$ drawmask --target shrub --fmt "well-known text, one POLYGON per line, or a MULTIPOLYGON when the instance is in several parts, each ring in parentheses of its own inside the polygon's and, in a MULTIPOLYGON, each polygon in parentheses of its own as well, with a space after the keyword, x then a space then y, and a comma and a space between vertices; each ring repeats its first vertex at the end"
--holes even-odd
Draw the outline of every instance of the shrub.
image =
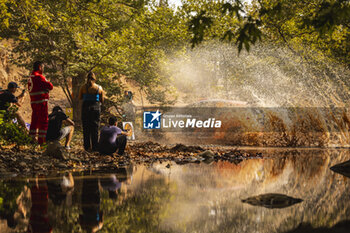
POLYGON ((0 116, 2 119, 0 122, 0 145, 5 145, 16 144, 16 146, 27 145, 32 145, 33 141, 31 137, 27 134, 26 130, 21 126, 19 124, 13 123, 12 119, 16 119, 15 114, 17 112, 18 108, 15 106, 11 106, 8 110, 8 111, 1 115, 0 116))

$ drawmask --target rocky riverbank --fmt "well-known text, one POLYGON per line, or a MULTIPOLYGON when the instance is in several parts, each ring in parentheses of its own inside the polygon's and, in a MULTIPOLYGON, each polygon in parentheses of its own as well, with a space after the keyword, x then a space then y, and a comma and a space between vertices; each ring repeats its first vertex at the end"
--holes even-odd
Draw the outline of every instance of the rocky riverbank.
POLYGON ((169 146, 151 142, 139 142, 128 145, 125 156, 120 156, 115 153, 111 156, 102 156, 98 153, 90 153, 80 149, 73 149, 69 151, 65 151, 63 157, 58 158, 48 155, 37 149, 29 148, 23 148, 19 149, 14 148, 2 149, 0 152, 0 174, 15 174, 22 176, 33 174, 47 174, 53 171, 62 171, 71 170, 75 171, 88 169, 105 170, 111 170, 133 163, 141 163, 148 164, 157 162, 164 163, 167 168, 171 166, 171 161, 178 164, 197 163, 211 163, 217 161, 228 161, 237 164, 246 159, 263 157, 262 153, 244 151, 231 147, 223 147, 207 146, 203 147, 197 146, 188 146, 180 144, 169 146))

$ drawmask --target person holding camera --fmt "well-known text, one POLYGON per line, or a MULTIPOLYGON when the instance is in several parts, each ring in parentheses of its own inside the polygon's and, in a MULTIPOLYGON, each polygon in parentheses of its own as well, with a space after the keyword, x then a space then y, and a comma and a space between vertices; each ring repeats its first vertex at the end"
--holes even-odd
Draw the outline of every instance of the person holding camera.
MULTIPOLYGON (((6 90, 1 93, 0 94, 0 110, 4 110, 7 111, 11 104, 13 104, 19 107, 21 107, 20 101, 21 101, 24 96, 25 92, 25 90, 22 90, 22 93, 18 96, 16 98, 15 93, 16 93, 18 88, 19 88, 16 82, 9 82, 8 85, 7 90, 6 90)), ((16 111, 15 113, 15 117, 16 117, 19 124, 25 129, 27 129, 26 126, 25 122, 20 114, 16 111)))
POLYGON ((66 139, 65 143, 65 147, 67 150, 71 149, 70 146, 70 142, 71 142, 74 130, 74 122, 64 113, 62 108, 59 106, 55 106, 52 111, 52 113, 48 116, 49 118, 48 131, 47 129, 46 141, 49 142, 59 141, 64 138, 66 139), (62 121, 66 126, 62 128, 62 121))

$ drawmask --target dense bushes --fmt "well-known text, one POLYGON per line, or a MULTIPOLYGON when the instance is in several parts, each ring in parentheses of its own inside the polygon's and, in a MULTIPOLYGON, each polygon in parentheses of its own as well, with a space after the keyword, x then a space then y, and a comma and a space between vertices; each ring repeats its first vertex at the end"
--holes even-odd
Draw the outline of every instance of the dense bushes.
POLYGON ((16 119, 15 114, 17 110, 17 107, 13 106, 6 111, 1 114, 0 113, 0 118, 2 118, 0 121, 0 147, 3 145, 8 145, 15 144, 16 146, 25 145, 29 145, 33 144, 33 141, 26 131, 23 127, 16 123, 13 123, 12 119, 16 119))

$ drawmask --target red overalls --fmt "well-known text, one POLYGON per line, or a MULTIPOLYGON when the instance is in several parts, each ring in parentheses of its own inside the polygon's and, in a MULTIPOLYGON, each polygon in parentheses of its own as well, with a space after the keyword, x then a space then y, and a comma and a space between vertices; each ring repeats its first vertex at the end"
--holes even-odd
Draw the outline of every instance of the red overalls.
POLYGON ((38 143, 42 145, 45 141, 48 124, 48 110, 49 90, 53 90, 53 86, 51 82, 47 81, 45 77, 43 76, 41 71, 33 71, 28 81, 28 89, 30 94, 32 111, 32 115, 30 129, 30 134, 34 139, 37 134, 37 130, 39 130, 38 135, 38 143))
POLYGON ((48 212, 48 188, 47 184, 40 180, 39 182, 39 186, 33 185, 30 190, 31 190, 31 200, 32 204, 31 211, 31 215, 29 221, 27 232, 30 233, 48 233, 52 232, 52 227, 49 221, 48 212))

